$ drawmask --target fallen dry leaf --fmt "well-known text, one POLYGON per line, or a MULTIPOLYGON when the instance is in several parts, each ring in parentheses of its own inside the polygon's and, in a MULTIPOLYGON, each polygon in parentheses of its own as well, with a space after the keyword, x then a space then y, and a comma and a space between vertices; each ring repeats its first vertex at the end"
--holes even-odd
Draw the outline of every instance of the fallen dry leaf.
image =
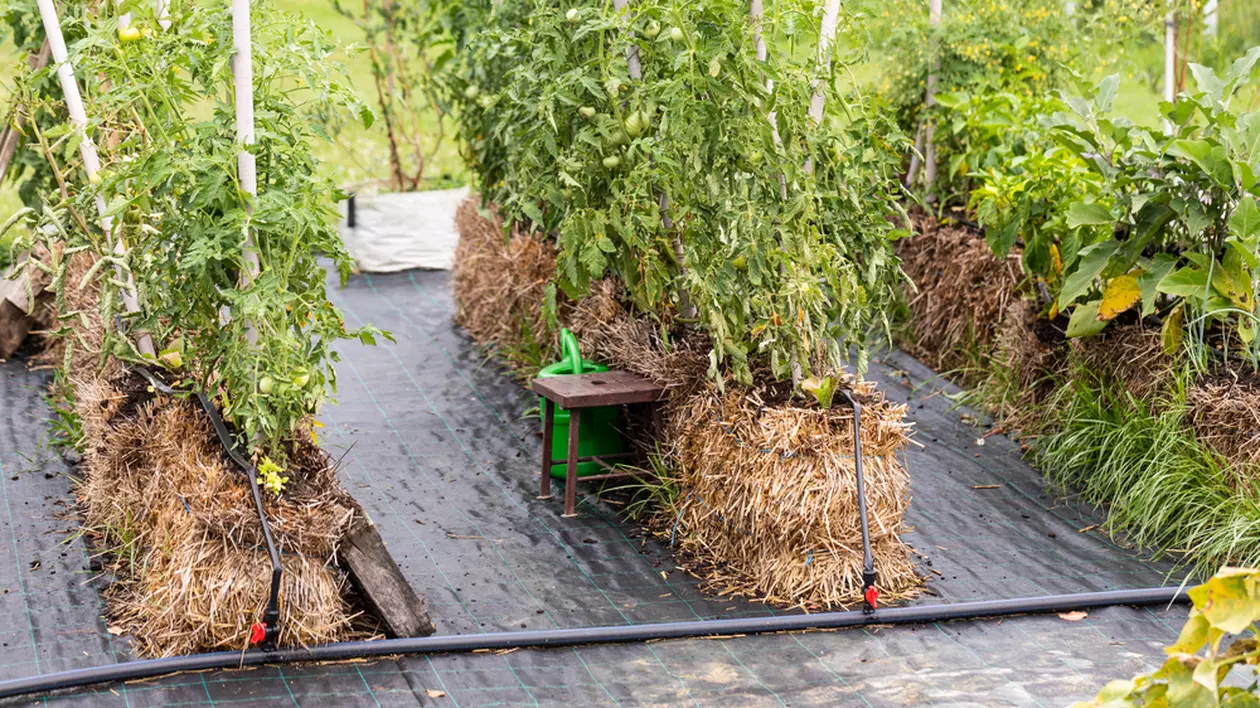
POLYGON ((439 698, 447 696, 444 691, 433 689, 427 689, 426 691, 427 695, 431 698, 439 698))
POLYGON ((1074 611, 1070 612, 1057 614, 1059 618, 1066 621, 1079 621, 1085 619, 1089 614, 1085 611, 1074 611))
POLYGON ((107 626, 107 631, 110 635, 119 636, 123 635, 125 631, 122 627, 116 626, 107 626))

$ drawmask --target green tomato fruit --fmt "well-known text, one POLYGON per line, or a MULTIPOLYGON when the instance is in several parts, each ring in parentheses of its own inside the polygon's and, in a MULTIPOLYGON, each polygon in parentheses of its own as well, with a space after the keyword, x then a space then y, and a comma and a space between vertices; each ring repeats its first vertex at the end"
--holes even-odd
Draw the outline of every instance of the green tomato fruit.
POLYGON ((660 23, 655 20, 651 20, 643 30, 643 36, 649 40, 657 37, 661 29, 660 23))
POLYGON ((635 111, 630 114, 626 121, 626 131, 631 138, 637 138, 643 133, 644 127, 644 123, 642 117, 638 111, 635 111))
POLYGON ((141 39, 143 35, 140 29, 136 27, 127 27, 125 28, 119 28, 118 32, 119 40, 123 43, 130 43, 135 42, 141 39))
POLYGON ((566 13, 566 17, 567 21, 571 24, 577 24, 581 20, 579 11, 575 8, 570 8, 566 13))
POLYGON ((474 84, 467 87, 464 92, 465 97, 469 99, 475 99, 479 94, 479 87, 474 84))
POLYGON ((310 375, 304 372, 300 372, 292 378, 292 382, 295 387, 302 388, 308 384, 310 380, 310 375))
POLYGON ((731 265, 738 270, 746 270, 748 266, 746 257, 742 255, 737 256, 731 260, 731 265))
POLYGON ((675 43, 680 42, 684 39, 684 34, 682 30, 677 27, 672 27, 669 32, 669 39, 675 43))
POLYGON ((595 116, 597 112, 594 107, 586 106, 581 106, 578 111, 582 118, 588 120, 595 116))
POLYGON ((258 385, 259 392, 265 395, 270 394, 274 389, 275 382, 270 376, 265 376, 259 380, 258 385))
POLYGON ((620 164, 620 158, 617 156, 608 156, 603 159, 602 163, 604 167, 611 170, 617 168, 620 164))

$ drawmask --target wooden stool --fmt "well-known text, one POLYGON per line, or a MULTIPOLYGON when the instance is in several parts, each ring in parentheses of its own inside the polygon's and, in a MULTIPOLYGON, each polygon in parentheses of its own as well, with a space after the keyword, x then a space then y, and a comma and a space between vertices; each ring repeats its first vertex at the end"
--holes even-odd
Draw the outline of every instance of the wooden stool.
POLYGON ((576 471, 578 462, 594 461, 609 473, 582 477, 579 481, 594 481, 639 476, 637 471, 616 471, 606 460, 633 457, 637 453, 631 452, 602 456, 578 457, 578 448, 581 411, 588 408, 645 404, 650 406, 655 435, 659 438, 662 432, 662 421, 659 403, 664 398, 665 388, 646 378, 626 371, 610 371, 598 373, 567 375, 535 379, 531 385, 532 391, 545 399, 543 418, 543 445, 540 492, 539 499, 551 499, 551 469, 554 464, 566 464, 565 518, 575 517, 577 476, 576 471), (552 460, 552 452, 555 409, 557 405, 570 412, 568 451, 566 460, 552 460))

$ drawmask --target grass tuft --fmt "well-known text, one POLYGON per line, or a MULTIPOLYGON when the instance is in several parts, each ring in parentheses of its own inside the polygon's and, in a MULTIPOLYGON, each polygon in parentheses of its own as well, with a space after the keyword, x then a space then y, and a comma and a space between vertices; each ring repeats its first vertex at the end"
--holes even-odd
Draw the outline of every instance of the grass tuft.
POLYGON ((1254 481, 1245 489, 1231 485, 1238 478, 1193 438, 1187 419, 1186 376, 1165 399, 1151 402, 1136 399, 1117 382, 1076 365, 1069 380, 1052 398, 1049 408, 1055 411, 1047 432, 1038 439, 1036 447, 1044 469, 1053 482, 1079 492, 1086 501, 1107 506, 1109 530, 1124 533, 1134 543, 1142 547, 1186 551, 1183 561, 1208 574, 1223 564, 1260 566, 1260 508, 1254 481))

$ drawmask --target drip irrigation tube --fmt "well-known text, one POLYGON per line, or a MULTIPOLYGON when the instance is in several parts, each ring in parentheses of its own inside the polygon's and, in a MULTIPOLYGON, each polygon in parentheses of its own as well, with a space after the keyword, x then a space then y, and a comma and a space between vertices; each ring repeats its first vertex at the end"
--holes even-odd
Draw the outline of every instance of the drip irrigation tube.
MULTIPOLYGON (((255 623, 251 629, 250 644, 261 645, 263 649, 273 649, 279 635, 279 597, 283 569, 264 507, 256 469, 236 445, 226 423, 205 393, 197 392, 193 394, 209 419, 219 441, 231 461, 238 466, 249 482, 256 513, 260 523, 271 566, 271 573, 269 595, 262 621, 255 623)), ((144 377, 155 390, 167 395, 184 396, 191 393, 173 388, 163 382, 145 368, 128 368, 144 377)))
POLYGON ((529 631, 517 631, 349 642, 310 647, 273 650, 230 651, 129 662, 0 681, 0 698, 37 694, 109 682, 145 679, 178 672, 200 671, 292 662, 333 661, 407 654, 453 653, 486 650, 625 642, 852 627, 876 624, 909 624, 1096 608, 1117 605, 1168 605, 1189 600, 1186 591, 1179 586, 1094 592, 881 609, 763 617, 529 631))

